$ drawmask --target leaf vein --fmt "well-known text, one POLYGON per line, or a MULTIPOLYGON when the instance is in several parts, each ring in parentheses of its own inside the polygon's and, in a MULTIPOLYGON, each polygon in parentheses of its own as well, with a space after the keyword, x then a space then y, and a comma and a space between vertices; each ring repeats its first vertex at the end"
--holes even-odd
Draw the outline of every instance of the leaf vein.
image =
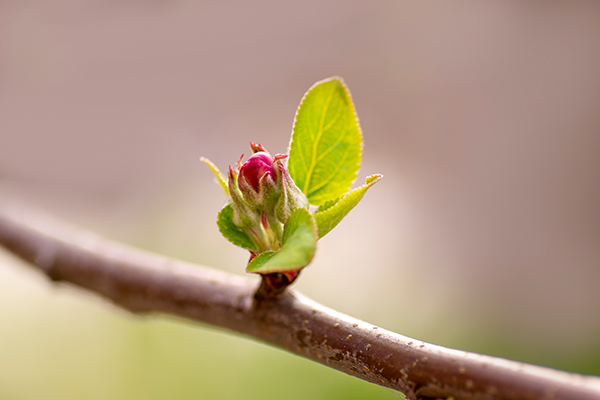
POLYGON ((349 127, 345 127, 334 143, 330 146, 317 157, 317 162, 321 161, 328 154, 335 149, 335 148, 345 137, 349 127))
POLYGON ((336 167, 326 179, 322 180, 320 184, 316 185, 309 193, 306 193, 307 197, 314 193, 329 183, 335 176, 342 167, 349 154, 350 150, 349 148, 346 148, 343 154, 343 158, 342 158, 341 162, 338 163, 336 167))
POLYGON ((323 129, 325 121, 325 117, 330 104, 333 98, 333 96, 337 88, 337 85, 334 85, 325 103, 321 112, 319 127, 316 138, 313 141, 313 147, 311 159, 311 164, 308 170, 305 181, 303 191, 308 197, 308 190, 314 169, 316 165, 316 155, 319 142, 323 133, 323 129))

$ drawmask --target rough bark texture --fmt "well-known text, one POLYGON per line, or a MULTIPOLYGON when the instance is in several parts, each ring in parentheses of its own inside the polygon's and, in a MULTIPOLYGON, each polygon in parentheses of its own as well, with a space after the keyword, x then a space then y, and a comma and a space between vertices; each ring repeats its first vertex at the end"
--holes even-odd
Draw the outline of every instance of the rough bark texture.
POLYGON ((410 399, 448 398, 465 399, 600 399, 600 378, 573 374, 488 356, 450 349, 406 337, 349 317, 315 303, 290 289, 276 299, 255 298, 258 281, 162 257, 106 240, 88 232, 66 226, 47 217, 39 216, 0 204, 0 244, 41 270, 52 280, 67 282, 92 291, 120 306, 135 312, 172 314, 221 327, 252 337, 373 383, 402 391, 410 399))

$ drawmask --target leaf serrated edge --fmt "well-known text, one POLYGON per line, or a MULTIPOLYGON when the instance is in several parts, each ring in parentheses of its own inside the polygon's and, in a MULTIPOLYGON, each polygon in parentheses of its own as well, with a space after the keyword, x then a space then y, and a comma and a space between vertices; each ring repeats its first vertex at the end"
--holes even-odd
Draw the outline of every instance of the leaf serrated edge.
POLYGON ((366 193, 368 189, 384 177, 382 174, 375 174, 367 177, 364 185, 349 191, 338 199, 334 204, 321 211, 317 210, 318 211, 314 214, 315 222, 319 225, 317 221, 318 218, 325 214, 334 212, 336 208, 339 208, 344 205, 344 198, 346 198, 352 194, 357 192, 362 191, 355 205, 353 206, 345 213, 342 216, 336 224, 328 227, 323 233, 319 228, 318 235, 319 239, 323 237, 339 224, 345 217, 362 199, 366 193))
POLYGON ((340 197, 337 197, 339 198, 329 200, 319 206, 315 213, 319 213, 324 211, 330 208, 336 204, 340 199, 340 197))

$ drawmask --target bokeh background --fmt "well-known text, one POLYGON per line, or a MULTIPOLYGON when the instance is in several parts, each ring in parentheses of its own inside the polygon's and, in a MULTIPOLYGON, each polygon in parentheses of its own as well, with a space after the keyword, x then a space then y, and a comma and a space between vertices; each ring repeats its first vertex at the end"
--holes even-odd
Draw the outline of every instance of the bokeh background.
MULTIPOLYGON (((364 132, 365 150, 359 181, 376 172, 385 176, 341 225, 321 241, 316 258, 295 287, 325 305, 397 332, 435 343, 590 374, 600 372, 600 3, 556 1, 328 1, 54 0, 0 1, 0 196, 27 203, 105 236, 169 256, 241 274, 248 256, 221 238, 214 221, 224 199, 209 170, 197 160, 202 154, 224 169, 249 150, 248 141, 262 142, 272 153, 286 152, 295 111, 304 92, 315 82, 332 75, 342 75, 352 91, 364 132)), ((55 286, 0 249, 0 399, 302 399, 394 399, 396 394, 275 349, 210 327, 165 317, 142 318, 128 314, 89 294, 67 286, 55 286)))

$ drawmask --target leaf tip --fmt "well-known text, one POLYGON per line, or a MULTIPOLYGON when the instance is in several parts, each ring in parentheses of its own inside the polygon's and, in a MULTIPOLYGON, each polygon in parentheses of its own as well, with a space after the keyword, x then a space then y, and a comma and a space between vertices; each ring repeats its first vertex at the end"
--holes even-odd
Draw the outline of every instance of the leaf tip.
POLYGON ((376 183, 382 179, 384 175, 380 174, 374 174, 369 176, 366 179, 366 184, 368 185, 372 185, 376 183))
POLYGON ((218 184, 227 196, 229 193, 227 183, 224 176, 223 175, 216 166, 215 164, 208 159, 204 157, 200 157, 200 161, 207 165, 214 175, 218 184))

